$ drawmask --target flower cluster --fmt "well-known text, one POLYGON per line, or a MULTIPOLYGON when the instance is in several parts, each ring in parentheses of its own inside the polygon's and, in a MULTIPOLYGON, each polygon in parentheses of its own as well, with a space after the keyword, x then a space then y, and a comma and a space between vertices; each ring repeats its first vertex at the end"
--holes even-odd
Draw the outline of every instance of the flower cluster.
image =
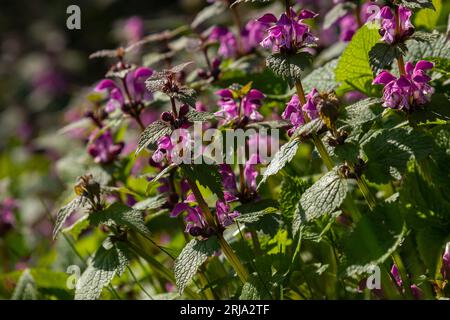
POLYGON ((231 89, 221 89, 215 93, 220 97, 218 104, 221 109, 214 114, 216 115, 225 117, 226 121, 230 121, 239 118, 245 118, 252 121, 259 121, 263 119, 263 117, 258 111, 262 104, 262 101, 266 96, 260 91, 256 89, 251 89, 245 93, 241 96, 237 96, 235 92, 231 89))
MULTIPOLYGON (((395 280, 398 286, 401 287, 403 286, 403 282, 400 276, 397 266, 394 264, 391 269, 391 273, 395 280)), ((414 299, 421 299, 422 295, 423 297, 423 293, 422 291, 417 285, 413 284, 410 287, 412 295, 413 295, 414 299)))
POLYGON ((402 75, 398 78, 387 71, 383 71, 374 79, 373 84, 380 84, 384 85, 383 94, 384 106, 390 108, 408 111, 412 111, 414 107, 423 105, 428 102, 429 102, 434 91, 433 87, 428 84, 431 79, 425 72, 433 68, 434 64, 425 60, 421 60, 414 66, 411 62, 407 62, 405 66, 406 75, 402 75))
POLYGON ((381 23, 380 33, 382 36, 382 40, 389 44, 398 42, 403 41, 414 33, 414 27, 411 22, 410 19, 412 15, 412 11, 406 7, 400 6, 398 8, 398 16, 396 19, 396 15, 389 6, 384 6, 380 11, 377 16, 381 23))
POLYGON ((116 82, 110 79, 103 79, 95 88, 96 91, 101 92, 108 91, 108 101, 105 108, 105 112, 111 113, 117 109, 121 109, 125 112, 129 111, 131 105, 138 105, 152 100, 152 94, 145 89, 145 80, 153 74, 153 70, 145 67, 141 67, 127 73, 124 83, 120 85, 116 82))
MULTIPOLYGON (((203 213, 198 205, 194 195, 190 193, 185 201, 177 204, 172 211, 170 215, 172 217, 176 217, 184 212, 188 212, 184 219, 186 222, 186 227, 185 231, 193 236, 200 236, 207 238, 215 233, 215 231, 206 221, 203 213)), ((215 213, 221 228, 225 228, 234 223, 234 219, 240 215, 239 212, 230 209, 230 205, 224 200, 219 200, 216 202, 215 213)))
POLYGON ((314 87, 313 89, 306 97, 306 103, 302 106, 300 101, 298 95, 293 95, 282 114, 282 118, 291 122, 292 128, 287 133, 291 134, 298 128, 307 122, 307 120, 312 120, 318 117, 319 115, 317 108, 316 98, 318 97, 319 93, 314 87), (305 118, 305 114, 306 115, 308 119, 305 118))
POLYGON ((264 36, 265 25, 257 21, 249 21, 241 31, 240 36, 241 40, 241 44, 238 43, 238 40, 235 34, 226 27, 218 26, 212 28, 208 36, 208 42, 218 42, 219 46, 218 53, 221 58, 232 58, 236 57, 240 54, 248 54, 257 48, 264 36), (242 48, 238 47, 241 45, 242 48))
POLYGON ((93 157, 95 162, 101 164, 106 164, 110 163, 115 160, 117 156, 121 153, 125 143, 122 142, 115 144, 110 129, 103 132, 97 128, 91 134, 89 139, 89 143, 87 149, 89 154, 93 157))
POLYGON ((278 20, 274 14, 265 14, 257 20, 268 27, 267 32, 267 36, 261 41, 261 45, 266 49, 270 49, 274 52, 287 51, 291 52, 306 47, 312 46, 316 43, 317 39, 311 32, 309 26, 302 21, 308 19, 315 18, 317 14, 308 10, 301 10, 298 15, 291 7, 288 13, 282 13, 278 20))

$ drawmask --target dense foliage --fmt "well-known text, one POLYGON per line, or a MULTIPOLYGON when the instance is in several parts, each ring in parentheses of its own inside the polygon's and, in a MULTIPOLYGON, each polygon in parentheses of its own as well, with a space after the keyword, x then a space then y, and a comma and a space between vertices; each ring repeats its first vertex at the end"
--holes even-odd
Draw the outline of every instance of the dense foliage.
POLYGON ((40 197, 26 203, 26 192, 13 183, 4 183, 0 202, 0 254, 1 260, 0 297, 18 299, 386 299, 450 299, 450 122, 450 45, 447 24, 450 4, 440 0, 346 1, 210 0, 189 25, 144 35, 138 18, 128 22, 135 33, 125 45, 112 50, 99 50, 89 57, 97 63, 108 62, 104 79, 92 79, 92 86, 76 94, 66 114, 69 123, 57 132, 40 138, 44 144, 63 151, 51 158, 36 152, 20 170, 8 154, 2 155, 2 177, 22 170, 32 189, 34 169, 59 177, 54 213, 40 197), (50 249, 32 244, 34 238, 25 231, 26 218, 21 213, 24 205, 45 207, 52 226, 50 249), (235 140, 229 132, 254 132, 221 155, 207 152, 210 141, 219 147, 235 140), (190 162, 177 161, 192 149, 194 154, 190 162), (261 150, 280 145, 266 158, 261 150), (188 133, 200 127, 200 137, 188 133), (205 137, 210 129, 216 129, 213 137, 205 137), (29 255, 28 263, 17 259, 29 255))

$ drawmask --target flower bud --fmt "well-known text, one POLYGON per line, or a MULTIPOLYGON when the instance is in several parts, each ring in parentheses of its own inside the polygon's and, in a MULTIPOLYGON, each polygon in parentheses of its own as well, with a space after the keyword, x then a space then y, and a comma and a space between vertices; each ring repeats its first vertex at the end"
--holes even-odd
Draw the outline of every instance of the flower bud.
POLYGON ((197 226, 194 226, 189 229, 189 234, 194 237, 196 237, 200 236, 203 232, 202 228, 197 226))
POLYGON ((173 122, 174 120, 174 118, 172 114, 171 113, 166 111, 161 114, 161 120, 165 121, 166 122, 173 122))
POLYGON ((184 104, 180 107, 179 111, 179 115, 180 117, 184 117, 189 111, 189 106, 190 105, 184 104))

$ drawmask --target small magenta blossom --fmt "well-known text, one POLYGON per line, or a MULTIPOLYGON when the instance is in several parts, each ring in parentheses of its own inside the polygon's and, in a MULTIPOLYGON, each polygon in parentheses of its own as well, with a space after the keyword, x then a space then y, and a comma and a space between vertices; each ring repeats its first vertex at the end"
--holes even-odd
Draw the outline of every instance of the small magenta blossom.
POLYGON ((116 159, 116 158, 121 152, 124 146, 122 142, 115 144, 114 143, 111 132, 107 130, 99 135, 99 129, 95 129, 90 136, 89 143, 87 149, 89 154, 93 157, 95 162, 102 164, 106 164, 110 163, 116 159))
POLYGON ((441 273, 444 279, 450 281, 450 241, 446 246, 445 251, 443 256, 442 261, 441 273))
POLYGON ((259 174, 259 170, 257 168, 257 164, 261 163, 259 155, 255 153, 251 155, 249 159, 246 163, 244 167, 244 171, 245 181, 247 185, 247 186, 250 190, 255 191, 257 190, 257 182, 256 180, 259 174))
POLYGON ((303 20, 314 18, 318 15, 310 10, 301 10, 298 15, 291 7, 289 11, 289 16, 285 13, 281 14, 278 20, 273 14, 266 14, 259 18, 258 21, 264 24, 268 27, 267 31, 267 35, 261 42, 262 46, 267 49, 272 49, 272 52, 279 52, 284 50, 289 51, 296 51, 304 47, 309 47, 314 45, 318 39, 311 33, 310 28, 307 24, 303 23, 303 20))
POLYGON ((95 91, 100 92, 108 91, 108 101, 105 107, 106 112, 110 113, 119 108, 123 110, 126 109, 126 103, 138 104, 152 100, 153 96, 145 87, 145 80, 153 74, 153 70, 149 68, 141 67, 128 73, 126 77, 126 91, 124 87, 111 79, 104 79, 95 87, 95 91), (128 97, 127 91, 131 95, 128 97), (129 99, 133 101, 126 101, 129 99))
POLYGON ((236 177, 231 166, 228 164, 220 164, 219 167, 219 171, 221 175, 222 185, 223 183, 224 189, 225 191, 232 194, 238 194, 236 177))
POLYGON ((415 106, 420 106, 425 104, 431 100, 431 97, 434 92, 434 88, 427 83, 432 79, 425 72, 433 68, 434 64, 425 60, 421 60, 414 66, 411 62, 407 62, 405 66, 406 74, 397 78, 388 71, 383 71, 374 79, 373 84, 380 84, 384 85, 383 94, 384 106, 390 108, 408 111, 412 109, 415 106))
MULTIPOLYGON (((199 206, 196 205, 196 200, 194 195, 190 193, 185 201, 179 203, 175 206, 170 215, 172 217, 177 217, 184 212, 188 212, 187 213, 184 219, 186 223, 186 227, 185 231, 193 236, 201 236, 206 238, 213 234, 214 230, 208 225, 199 206)), ((216 203, 216 208, 215 212, 221 227, 225 228, 234 223, 234 219, 240 215, 239 212, 231 210, 229 204, 223 200, 218 200, 216 203)))
POLYGON ((223 89, 216 92, 220 99, 218 103, 221 109, 214 114, 220 116, 224 116, 227 121, 229 121, 237 118, 243 116, 247 117, 249 120, 258 121, 262 120, 263 116, 257 111, 262 105, 262 101, 266 96, 260 91, 256 89, 252 89, 241 99, 235 99, 232 89, 223 89))
POLYGON ((137 16, 133 16, 127 20, 126 21, 124 25, 124 34, 129 43, 133 43, 138 41, 141 40, 144 35, 144 22, 141 17, 137 16))
POLYGON ((397 34, 397 26, 394 12, 388 6, 384 6, 379 12, 377 18, 380 19, 381 25, 380 33, 383 41, 389 44, 405 39, 414 33, 414 27, 411 22, 410 19, 412 15, 412 11, 406 7, 400 6, 398 7, 399 34, 397 34))
MULTIPOLYGON (((403 287, 403 282, 398 271, 398 269, 396 265, 394 264, 391 269, 391 273, 394 278, 395 279, 397 284, 399 287, 403 287)), ((417 286, 417 285, 413 284, 410 286, 413 297, 418 300, 422 298, 423 294, 422 290, 417 286)))
POLYGON ((240 49, 246 54, 255 50, 264 37, 265 25, 257 21, 249 21, 241 31, 241 36, 242 48, 239 48, 238 40, 235 34, 226 27, 220 26, 216 26, 212 28, 208 36, 208 41, 213 42, 218 42, 219 44, 218 55, 223 58, 233 58, 237 57, 240 49))
POLYGON ((17 209, 17 205, 16 201, 12 198, 7 197, 0 204, 0 237, 4 235, 5 234, 15 226, 16 222, 14 211, 15 210, 17 209))
POLYGON ((291 122, 292 128, 287 133, 291 134, 298 128, 306 123, 305 114, 306 114, 310 120, 316 119, 319 116, 315 100, 316 97, 318 97, 319 93, 314 87, 311 92, 306 96, 306 103, 302 106, 299 99, 297 95, 293 95, 282 114, 282 118, 291 122))

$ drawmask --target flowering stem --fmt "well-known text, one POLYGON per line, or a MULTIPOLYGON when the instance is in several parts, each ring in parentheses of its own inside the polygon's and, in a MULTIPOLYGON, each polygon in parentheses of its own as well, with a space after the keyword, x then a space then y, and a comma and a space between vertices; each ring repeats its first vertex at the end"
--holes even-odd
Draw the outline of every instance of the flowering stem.
MULTIPOLYGON (((334 165, 334 163, 324 145, 320 138, 319 138, 316 134, 312 135, 312 140, 321 157, 327 168, 329 170, 333 169, 334 165)), ((301 81, 298 79, 295 83, 296 88, 299 99, 302 106, 306 104, 306 99, 303 87, 301 81)), ((304 116, 306 122, 309 122, 310 120, 308 116, 305 111, 304 116)))
MULTIPOLYGON (((402 32, 402 30, 400 22, 399 11, 399 7, 396 7, 395 12, 395 24, 396 36, 399 37, 401 36, 402 32)), ((399 56, 397 58, 398 67, 400 75, 406 75, 405 65, 404 62, 403 57, 400 53, 399 56)))
POLYGON ((238 46, 238 50, 239 54, 242 54, 244 50, 243 51, 243 46, 241 34, 242 30, 242 24, 238 10, 236 5, 231 8, 231 12, 237 29, 237 38, 236 36, 238 46))
POLYGON ((248 278, 248 274, 246 270, 243 266, 231 247, 225 239, 222 233, 218 233, 217 235, 220 246, 224 254, 227 258, 229 262, 233 267, 236 272, 242 283, 246 283, 248 278))
POLYGON ((139 126, 142 132, 143 131, 145 130, 145 127, 139 115, 137 115, 136 114, 135 119, 139 126))
MULTIPOLYGON (((148 254, 143 250, 141 245, 133 243, 132 241, 128 241, 128 245, 132 250, 146 261, 156 271, 163 277, 167 280, 173 283, 176 283, 175 278, 170 270, 158 261, 155 258, 148 254)), ((188 295, 192 298, 199 299, 198 295, 188 288, 185 289, 187 295, 188 295)))
MULTIPOLYGON (((223 236, 222 231, 217 232, 217 237, 221 248, 223 252, 227 259, 234 269, 242 282, 245 283, 248 277, 248 273, 241 263, 239 259, 234 252, 223 236)), ((209 225, 218 229, 219 225, 215 220, 211 212, 211 211, 203 197, 195 182, 188 178, 188 183, 203 213, 208 224, 209 225)))
POLYGON ((175 117, 177 117, 177 112, 175 100, 173 97, 170 97, 171 104, 172 108, 172 111, 175 117))
POLYGON ((361 28, 363 25, 363 23, 361 19, 361 7, 359 3, 358 2, 355 8, 355 12, 354 12, 358 27, 361 28))
POLYGON ((376 206, 376 200, 375 198, 369 189, 367 183, 363 177, 359 176, 357 176, 356 180, 359 187, 371 210, 376 206))

